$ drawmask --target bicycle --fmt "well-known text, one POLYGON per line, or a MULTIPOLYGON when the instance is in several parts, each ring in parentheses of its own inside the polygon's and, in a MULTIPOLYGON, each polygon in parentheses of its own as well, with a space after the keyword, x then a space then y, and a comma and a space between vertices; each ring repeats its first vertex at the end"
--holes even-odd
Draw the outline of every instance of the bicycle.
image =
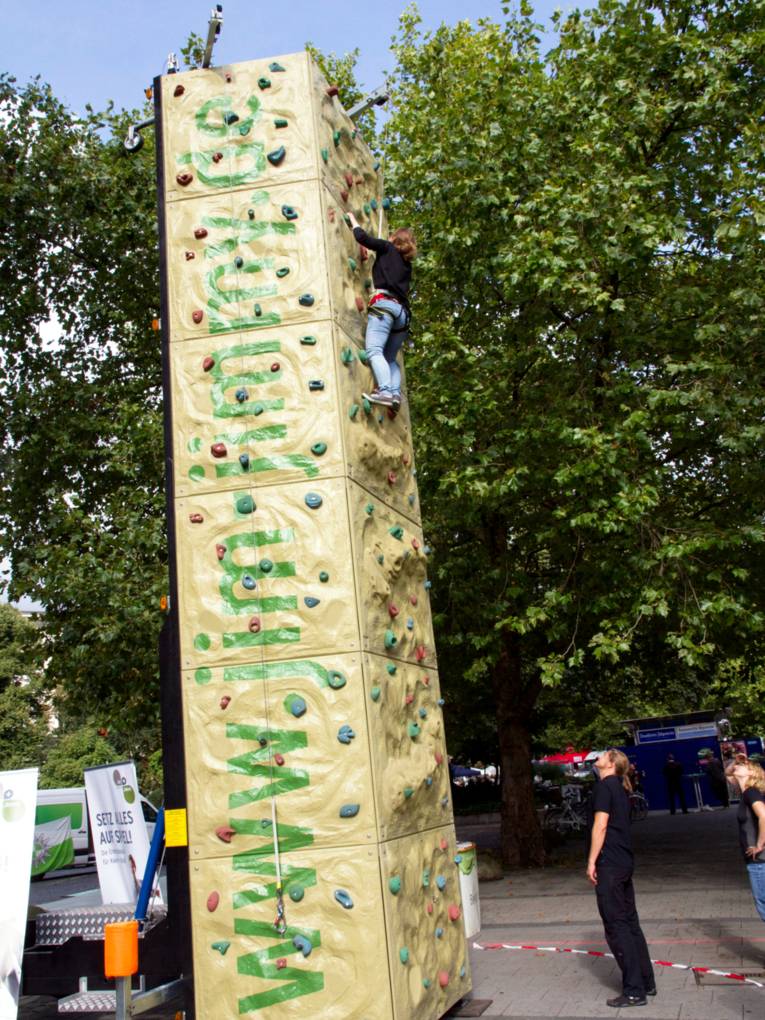
POLYGON ((586 805, 570 796, 564 796, 561 805, 553 805, 546 808, 542 823, 543 829, 563 834, 582 831, 587 827, 586 805))
POLYGON ((643 794, 636 791, 629 795, 630 809, 630 821, 646 820, 649 806, 647 800, 643 794))

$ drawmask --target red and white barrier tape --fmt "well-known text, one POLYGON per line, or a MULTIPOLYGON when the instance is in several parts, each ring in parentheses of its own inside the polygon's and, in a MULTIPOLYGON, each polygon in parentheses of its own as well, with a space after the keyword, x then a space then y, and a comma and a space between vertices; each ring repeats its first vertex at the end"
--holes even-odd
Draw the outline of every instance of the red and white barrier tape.
MULTIPOLYGON (((473 942, 473 948, 480 950, 528 950, 540 952, 575 954, 614 959, 613 954, 602 951, 578 949, 563 947, 527 945, 517 945, 501 943, 481 943, 473 942)), ((674 963, 661 960, 652 960, 652 965, 689 971, 699 974, 707 974, 721 977, 749 984, 761 989, 765 988, 765 984, 737 973, 723 971, 711 968, 674 963)))

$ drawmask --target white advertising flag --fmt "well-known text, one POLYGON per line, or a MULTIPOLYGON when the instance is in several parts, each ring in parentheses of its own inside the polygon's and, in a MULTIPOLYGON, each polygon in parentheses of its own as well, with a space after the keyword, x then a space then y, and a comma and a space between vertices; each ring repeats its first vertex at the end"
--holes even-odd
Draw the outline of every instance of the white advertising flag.
POLYGON ((93 844, 103 904, 121 903, 136 903, 149 852, 149 842, 139 796, 134 762, 122 762, 104 766, 86 769, 84 774, 93 844))
POLYGON ((17 771, 0 772, 0 1020, 16 1020, 27 917, 38 775, 37 768, 17 771))

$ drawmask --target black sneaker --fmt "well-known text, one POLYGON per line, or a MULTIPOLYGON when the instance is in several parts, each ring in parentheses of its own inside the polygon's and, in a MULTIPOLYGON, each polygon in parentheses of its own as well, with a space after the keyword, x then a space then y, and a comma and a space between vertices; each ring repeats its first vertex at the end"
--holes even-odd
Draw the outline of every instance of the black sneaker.
POLYGON ((401 394, 394 394, 392 397, 391 407, 396 414, 400 410, 401 402, 401 394))
POLYGON ((611 1007, 618 1008, 624 1008, 634 1006, 639 1006, 646 1005, 647 1001, 645 997, 633 996, 623 994, 614 998, 606 1000, 606 1004, 611 1007))
POLYGON ((657 995, 657 989, 655 985, 646 988, 645 991, 646 996, 652 996, 652 997, 657 995))
POLYGON ((393 399, 391 395, 383 393, 376 389, 369 393, 364 393, 361 395, 372 403, 390 407, 393 405, 393 399))

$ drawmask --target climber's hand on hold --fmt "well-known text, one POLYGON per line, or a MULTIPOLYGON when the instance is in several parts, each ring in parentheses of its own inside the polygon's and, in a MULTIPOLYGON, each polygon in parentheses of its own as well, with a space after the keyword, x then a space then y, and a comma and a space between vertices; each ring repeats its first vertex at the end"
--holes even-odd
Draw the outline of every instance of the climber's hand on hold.
POLYGON ((348 220, 349 220, 351 229, 354 229, 359 226, 359 224, 355 217, 353 213, 349 211, 347 214, 348 220))

